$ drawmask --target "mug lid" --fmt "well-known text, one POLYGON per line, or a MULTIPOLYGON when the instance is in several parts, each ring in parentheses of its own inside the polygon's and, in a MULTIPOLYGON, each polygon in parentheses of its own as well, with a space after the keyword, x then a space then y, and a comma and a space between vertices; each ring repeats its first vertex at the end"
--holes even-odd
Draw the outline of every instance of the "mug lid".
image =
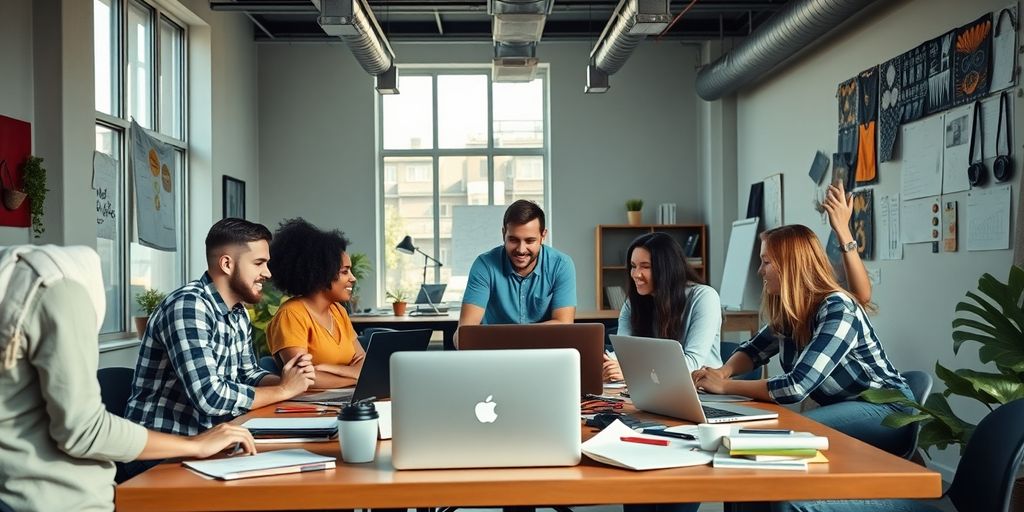
POLYGON ((356 421, 373 419, 377 419, 379 416, 373 403, 368 401, 357 401, 342 408, 337 419, 344 421, 356 421))

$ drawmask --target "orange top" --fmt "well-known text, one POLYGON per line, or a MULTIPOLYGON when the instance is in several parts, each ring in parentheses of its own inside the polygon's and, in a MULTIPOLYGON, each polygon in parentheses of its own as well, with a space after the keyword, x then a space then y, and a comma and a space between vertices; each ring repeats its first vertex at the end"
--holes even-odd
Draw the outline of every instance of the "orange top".
POLYGON ((289 347, 303 348, 311 355, 313 364, 349 364, 355 355, 357 339, 355 330, 345 310, 337 303, 331 305, 330 310, 334 324, 331 333, 314 319, 301 300, 297 297, 288 300, 282 305, 268 325, 266 333, 271 352, 275 354, 282 349, 289 347))

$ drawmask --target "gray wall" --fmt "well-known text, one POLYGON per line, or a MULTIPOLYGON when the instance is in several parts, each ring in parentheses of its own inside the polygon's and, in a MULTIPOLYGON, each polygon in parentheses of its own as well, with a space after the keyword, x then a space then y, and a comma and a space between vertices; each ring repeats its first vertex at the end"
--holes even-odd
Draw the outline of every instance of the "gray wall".
MULTIPOLYGON (((585 66, 591 45, 584 43, 541 43, 538 56, 550 65, 551 176, 549 223, 553 245, 571 255, 577 266, 579 309, 594 310, 594 229, 597 224, 625 223, 624 201, 632 196, 645 199, 644 222, 655 222, 657 203, 676 202, 678 222, 703 222, 697 107, 693 88, 698 48, 671 42, 642 44, 619 73, 611 77, 611 91, 602 95, 584 95, 585 66)), ((259 47, 259 103, 261 219, 269 225, 300 215, 321 226, 342 228, 354 242, 354 251, 376 254, 378 200, 375 185, 375 97, 371 79, 358 65, 347 48, 341 44, 297 45, 266 44, 259 47)), ((399 63, 488 63, 492 47, 482 44, 396 44, 399 63)), ((376 276, 370 276, 374 282, 364 288, 371 303, 384 299, 376 289, 376 276)), ((500 226, 495 226, 495 241, 499 240, 500 226)))
MULTIPOLYGON (((28 122, 34 123, 34 99, 32 65, 33 51, 32 32, 25 27, 30 27, 32 22, 32 0, 8 0, 3 7, 3 14, 0 18, 0 50, 0 69, 15 71, 0 81, 0 114, 28 122)), ((0 245, 23 244, 28 241, 28 230, 23 228, 0 227, 0 245)))
MULTIPOLYGON (((865 69, 912 48, 923 41, 1006 5, 1004 1, 917 0, 891 3, 854 22, 852 26, 781 73, 740 94, 737 109, 738 184, 737 193, 738 209, 744 209, 750 184, 778 171, 784 173, 784 222, 801 223, 812 227, 824 241, 829 229, 811 207, 814 187, 806 175, 816 149, 831 154, 836 148, 837 84, 865 69)), ((873 298, 880 310, 873 322, 890 358, 899 369, 933 371, 936 359, 948 368, 981 367, 977 359, 977 344, 966 344, 958 357, 952 355, 951 323, 955 306, 967 290, 974 289, 981 274, 988 272, 1005 280, 1011 263, 1011 251, 966 252, 966 193, 945 195, 944 199, 959 200, 960 252, 931 254, 929 244, 906 245, 903 261, 868 261, 868 268, 880 270, 880 282, 875 286, 873 298)), ((874 186, 877 209, 879 195, 900 192, 900 162, 881 163, 879 183, 874 186)), ((980 418, 985 409, 970 401, 951 399, 952 407, 972 422, 980 418)), ((948 469, 955 466, 956 453, 939 453, 937 461, 948 469)), ((1016 209, 1020 176, 1019 165, 1013 182, 1013 205, 1016 209)), ((1017 107, 1014 118, 1016 126, 1021 126, 1021 109, 1017 107)), ((1015 130, 1015 147, 1021 148, 1020 130, 1015 130)), ((1020 226, 1012 226, 1017 237, 1022 236, 1020 226)))

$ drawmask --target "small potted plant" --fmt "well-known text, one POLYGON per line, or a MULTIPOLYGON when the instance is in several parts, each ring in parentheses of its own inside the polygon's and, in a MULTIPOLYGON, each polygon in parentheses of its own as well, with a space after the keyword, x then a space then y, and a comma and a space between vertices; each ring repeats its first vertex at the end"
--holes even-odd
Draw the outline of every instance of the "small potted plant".
POLYGON ((42 166, 43 159, 35 156, 29 155, 22 166, 21 185, 19 189, 15 176, 11 175, 6 161, 0 161, 0 177, 3 191, 2 198, 4 206, 9 210, 15 210, 21 207, 27 198, 29 205, 29 210, 34 237, 39 238, 45 231, 42 221, 45 198, 48 191, 46 187, 46 170, 42 166))
POLYGON ((404 316, 406 312, 408 296, 407 292, 404 290, 399 288, 391 291, 386 291, 386 297, 392 301, 393 311, 395 316, 404 316))
POLYGON ((641 225, 642 215, 643 200, 639 199, 631 199, 626 201, 625 205, 626 205, 628 224, 631 225, 641 225))
POLYGON ((167 295, 155 289, 147 289, 136 296, 136 302, 144 316, 135 316, 136 329, 140 339, 143 337, 149 317, 159 306, 167 295))

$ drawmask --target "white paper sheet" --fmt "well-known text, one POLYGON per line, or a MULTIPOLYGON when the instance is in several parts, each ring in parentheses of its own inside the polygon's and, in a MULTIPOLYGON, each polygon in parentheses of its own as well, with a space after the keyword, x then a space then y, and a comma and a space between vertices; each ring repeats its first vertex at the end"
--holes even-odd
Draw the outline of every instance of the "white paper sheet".
POLYGON ((910 124, 904 125, 901 142, 902 161, 901 176, 901 195, 905 200, 940 195, 942 188, 942 164, 944 131, 943 116, 935 115, 910 124))
POLYGON ((994 22, 992 50, 992 70, 990 91, 995 92, 1013 86, 1013 81, 1016 53, 1016 31, 1011 21, 1017 19, 1017 6, 1015 2, 1007 6, 1011 15, 1002 14, 1002 9, 994 11, 994 22))
POLYGON ((392 416, 391 412, 392 410, 390 401, 374 401, 375 408, 378 413, 378 419, 379 435, 380 439, 385 440, 392 438, 392 416))
MULTIPOLYGON (((948 193, 969 190, 970 186, 966 171, 969 165, 970 155, 969 155, 971 131, 973 126, 973 103, 948 110, 944 115, 944 152, 942 160, 943 166, 942 193, 948 193)), ((979 157, 981 153, 976 146, 975 152, 979 157)), ((977 144, 982 143, 978 139, 977 144)))
POLYGON ((177 185, 174 175, 176 153, 172 147, 150 136, 136 123, 132 121, 129 131, 131 142, 131 164, 135 186, 135 204, 138 239, 140 244, 159 250, 170 251, 176 250, 177 238, 177 217, 175 211, 175 194, 174 189, 177 185))
POLYGON ((941 239, 941 213, 938 196, 929 198, 908 201, 904 200, 901 205, 900 214, 900 227, 902 243, 920 243, 937 241, 941 239))
POLYGON ((94 152, 94 172, 92 186, 96 195, 96 208, 97 238, 113 240, 117 237, 119 220, 118 207, 120 203, 119 190, 117 183, 117 176, 118 162, 106 154, 99 152, 94 152))
POLYGON ((316 454, 303 449, 289 449, 265 452, 250 456, 240 456, 210 460, 184 461, 185 466, 207 475, 219 478, 233 479, 232 476, 247 472, 253 472, 270 469, 310 464, 319 464, 334 463, 336 458, 316 454))
POLYGON ((967 250, 972 251, 1009 249, 1011 186, 1006 186, 972 190, 968 195, 967 202, 967 250))
POLYGON ((879 251, 879 258, 883 260, 903 260, 903 247, 900 236, 900 203, 898 194, 893 195, 882 195, 878 205, 879 213, 878 239, 876 245, 879 251))
POLYGON ((617 419, 602 431, 582 444, 582 452, 592 459, 602 463, 633 470, 646 470, 701 465, 709 463, 713 458, 711 454, 699 450, 697 441, 678 440, 670 438, 645 435, 635 432, 617 419), (648 445, 621 441, 622 436, 646 437, 653 439, 669 441, 669 446, 648 445))

